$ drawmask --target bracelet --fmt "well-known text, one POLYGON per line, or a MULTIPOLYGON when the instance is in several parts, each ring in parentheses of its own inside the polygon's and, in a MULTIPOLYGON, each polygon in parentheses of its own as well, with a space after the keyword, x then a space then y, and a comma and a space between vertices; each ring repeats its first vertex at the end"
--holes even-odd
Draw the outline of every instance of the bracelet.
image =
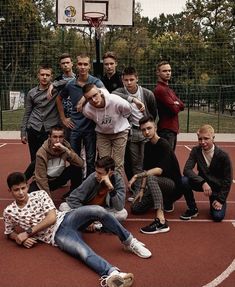
POLYGON ((144 172, 137 174, 136 173, 136 178, 140 178, 147 177, 147 171, 144 171, 144 172))

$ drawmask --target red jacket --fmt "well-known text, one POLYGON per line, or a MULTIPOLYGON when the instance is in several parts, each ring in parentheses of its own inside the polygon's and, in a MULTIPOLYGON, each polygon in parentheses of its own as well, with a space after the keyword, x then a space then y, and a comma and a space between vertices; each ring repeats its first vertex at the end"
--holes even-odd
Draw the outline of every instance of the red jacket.
POLYGON ((157 125, 159 131, 163 129, 168 129, 176 133, 180 132, 179 131, 179 128, 178 113, 183 110, 184 110, 184 105, 182 101, 178 98, 172 89, 170 89, 168 85, 163 82, 159 81, 154 91, 154 95, 157 103, 157 105, 159 120, 157 125), (177 101, 179 103, 174 103, 177 101))

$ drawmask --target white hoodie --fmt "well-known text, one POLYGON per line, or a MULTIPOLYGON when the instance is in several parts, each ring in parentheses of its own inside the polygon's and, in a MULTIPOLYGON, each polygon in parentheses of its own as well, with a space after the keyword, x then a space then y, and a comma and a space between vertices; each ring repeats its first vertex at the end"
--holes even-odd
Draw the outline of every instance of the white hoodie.
POLYGON ((119 96, 114 94, 110 94, 106 89, 100 89, 105 101, 105 106, 102 108, 97 108, 93 106, 88 102, 83 108, 83 112, 84 116, 92 120, 96 123, 96 129, 95 127, 96 132, 104 134, 115 134, 131 128, 129 122, 127 118, 131 115, 132 108, 129 102, 123 99, 119 96))

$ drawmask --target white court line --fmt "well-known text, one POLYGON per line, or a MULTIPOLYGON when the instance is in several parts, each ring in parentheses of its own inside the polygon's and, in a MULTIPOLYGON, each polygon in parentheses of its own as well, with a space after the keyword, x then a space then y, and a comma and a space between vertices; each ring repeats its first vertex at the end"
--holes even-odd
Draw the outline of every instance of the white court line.
POLYGON ((8 144, 6 143, 2 143, 1 145, 0 143, 0 148, 6 146, 8 144))
POLYGON ((14 142, 10 143, 0 143, 0 144, 7 145, 22 145, 22 143, 21 142, 17 143, 12 143, 14 142))
POLYGON ((190 151, 192 150, 189 146, 185 145, 183 146, 190 151))
POLYGON ((230 274, 234 272, 235 270, 235 258, 225 271, 222 272, 219 276, 209 283, 201 287, 215 287, 221 284, 224 280, 230 276, 230 274))

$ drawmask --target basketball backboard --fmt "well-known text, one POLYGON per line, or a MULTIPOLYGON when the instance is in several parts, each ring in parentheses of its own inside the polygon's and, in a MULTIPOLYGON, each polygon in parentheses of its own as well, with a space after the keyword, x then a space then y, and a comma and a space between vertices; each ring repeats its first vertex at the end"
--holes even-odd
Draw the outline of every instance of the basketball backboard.
POLYGON ((133 26, 134 4, 134 0, 57 0, 56 7, 57 24, 62 25, 68 25, 89 26, 86 19, 84 19, 84 13, 91 12, 98 12, 106 14, 102 22, 106 26, 133 26))

